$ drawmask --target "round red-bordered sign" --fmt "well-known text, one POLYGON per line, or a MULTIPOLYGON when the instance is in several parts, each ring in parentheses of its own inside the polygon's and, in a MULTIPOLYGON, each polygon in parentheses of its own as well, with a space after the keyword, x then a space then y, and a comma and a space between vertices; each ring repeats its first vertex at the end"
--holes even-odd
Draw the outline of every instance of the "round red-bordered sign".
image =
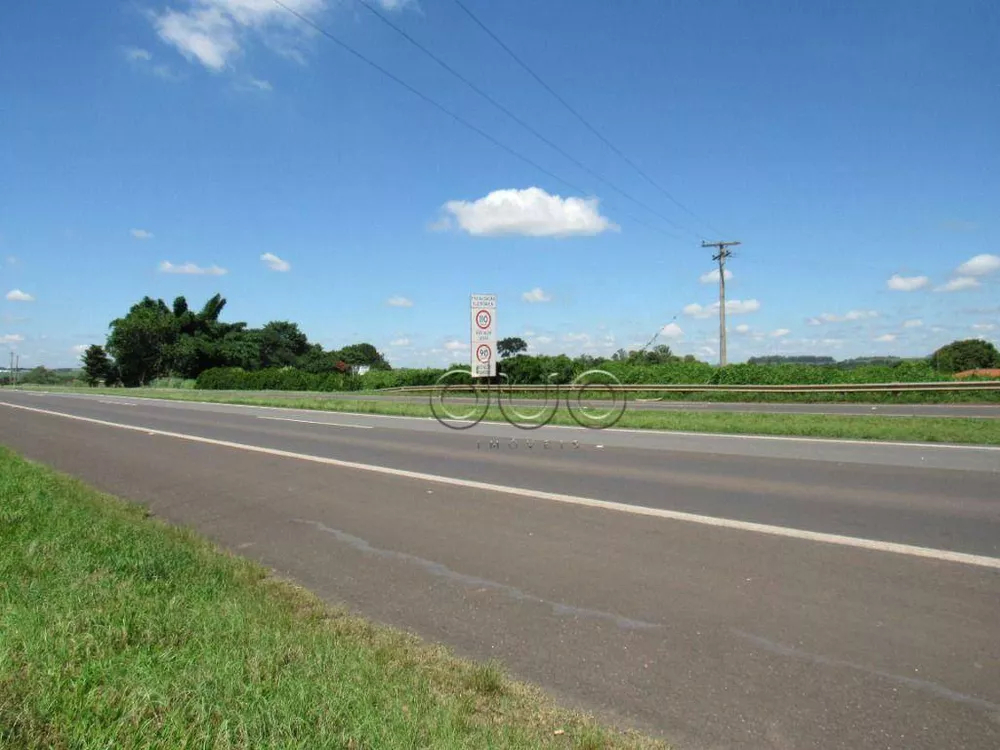
POLYGON ((477 347, 476 354, 477 359, 482 363, 487 363, 491 361, 492 355, 492 351, 490 345, 483 344, 477 347))
POLYGON ((479 311, 476 316, 476 324, 480 329, 485 330, 489 328, 492 322, 492 317, 489 311, 484 309, 479 311))

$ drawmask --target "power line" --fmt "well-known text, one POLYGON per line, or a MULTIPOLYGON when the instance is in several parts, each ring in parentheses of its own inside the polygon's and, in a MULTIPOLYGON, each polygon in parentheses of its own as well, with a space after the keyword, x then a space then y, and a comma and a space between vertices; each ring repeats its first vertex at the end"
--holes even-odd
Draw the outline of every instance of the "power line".
POLYGON ((703 225, 717 234, 722 234, 707 221, 685 206, 608 139, 581 114, 561 96, 507 45, 488 27, 460 0, 453 0, 457 5, 521 67, 583 124, 586 128, 629 165, 648 182, 667 197, 671 202, 703 225))
POLYGON ((690 231, 671 218, 633 196, 604 176, 580 161, 544 135, 449 64, 364 0, 358 0, 359 4, 386 25, 478 95, 487 101, 537 138, 577 166, 627 199, 675 227, 684 231, 690 231))
MULTIPOLYGON (((346 43, 308 17, 290 7, 280 0, 271 0, 275 4, 349 53, 457 122, 508 153, 551 178, 565 185, 578 193, 585 195, 589 192, 550 171, 533 160, 517 151, 430 97, 346 43)), ((623 215, 638 223, 672 238, 677 238, 676 234, 653 225, 622 210, 623 215)))

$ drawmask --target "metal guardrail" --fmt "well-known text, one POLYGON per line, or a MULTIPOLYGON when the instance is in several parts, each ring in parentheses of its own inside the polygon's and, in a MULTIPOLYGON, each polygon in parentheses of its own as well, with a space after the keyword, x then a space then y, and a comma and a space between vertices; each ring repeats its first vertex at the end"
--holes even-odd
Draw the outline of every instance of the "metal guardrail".
MULTIPOLYGON (((868 384, 858 383, 783 385, 726 385, 704 384, 589 384, 549 386, 564 391, 605 391, 646 393, 650 392, 667 393, 835 393, 953 391, 1000 391, 1000 381, 947 381, 943 382, 905 382, 868 384)), ((461 391, 473 391, 484 388, 495 388, 503 391, 524 392, 544 392, 545 385, 468 385, 450 384, 446 386, 404 386, 380 389, 384 393, 433 393, 446 389, 450 392, 461 391)))

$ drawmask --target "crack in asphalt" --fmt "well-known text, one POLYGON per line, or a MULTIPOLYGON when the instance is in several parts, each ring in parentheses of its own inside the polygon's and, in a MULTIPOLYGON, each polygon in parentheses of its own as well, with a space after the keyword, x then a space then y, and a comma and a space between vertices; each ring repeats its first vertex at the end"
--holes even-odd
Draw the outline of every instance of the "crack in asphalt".
POLYGON ((326 525, 321 522, 305 519, 291 519, 293 522, 308 525, 333 536, 338 541, 348 545, 362 552, 384 558, 401 561, 420 567, 432 575, 471 587, 488 588, 504 594, 515 601, 533 602, 551 607, 553 613, 557 615, 610 621, 620 628, 628 630, 645 630, 662 628, 660 624, 633 619, 600 610, 579 607, 559 602, 550 601, 509 585, 476 576, 457 572, 438 562, 402 552, 374 547, 366 540, 326 525))
POLYGON ((962 693, 928 680, 899 675, 887 672, 851 662, 810 652, 781 644, 760 636, 736 629, 731 629, 732 633, 741 638, 748 641, 765 650, 775 654, 828 666, 851 669, 875 676, 952 701, 984 709, 992 713, 994 720, 1000 721, 1000 705, 984 699, 962 693))

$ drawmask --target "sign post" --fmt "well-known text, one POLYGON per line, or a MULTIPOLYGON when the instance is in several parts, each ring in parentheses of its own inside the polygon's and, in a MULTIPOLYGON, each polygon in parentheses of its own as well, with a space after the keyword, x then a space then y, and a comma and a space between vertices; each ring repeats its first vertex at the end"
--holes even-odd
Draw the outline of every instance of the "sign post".
POLYGON ((497 298, 495 294, 471 294, 471 338, 470 355, 471 373, 473 377, 496 377, 497 342, 496 333, 496 318, 497 298))

